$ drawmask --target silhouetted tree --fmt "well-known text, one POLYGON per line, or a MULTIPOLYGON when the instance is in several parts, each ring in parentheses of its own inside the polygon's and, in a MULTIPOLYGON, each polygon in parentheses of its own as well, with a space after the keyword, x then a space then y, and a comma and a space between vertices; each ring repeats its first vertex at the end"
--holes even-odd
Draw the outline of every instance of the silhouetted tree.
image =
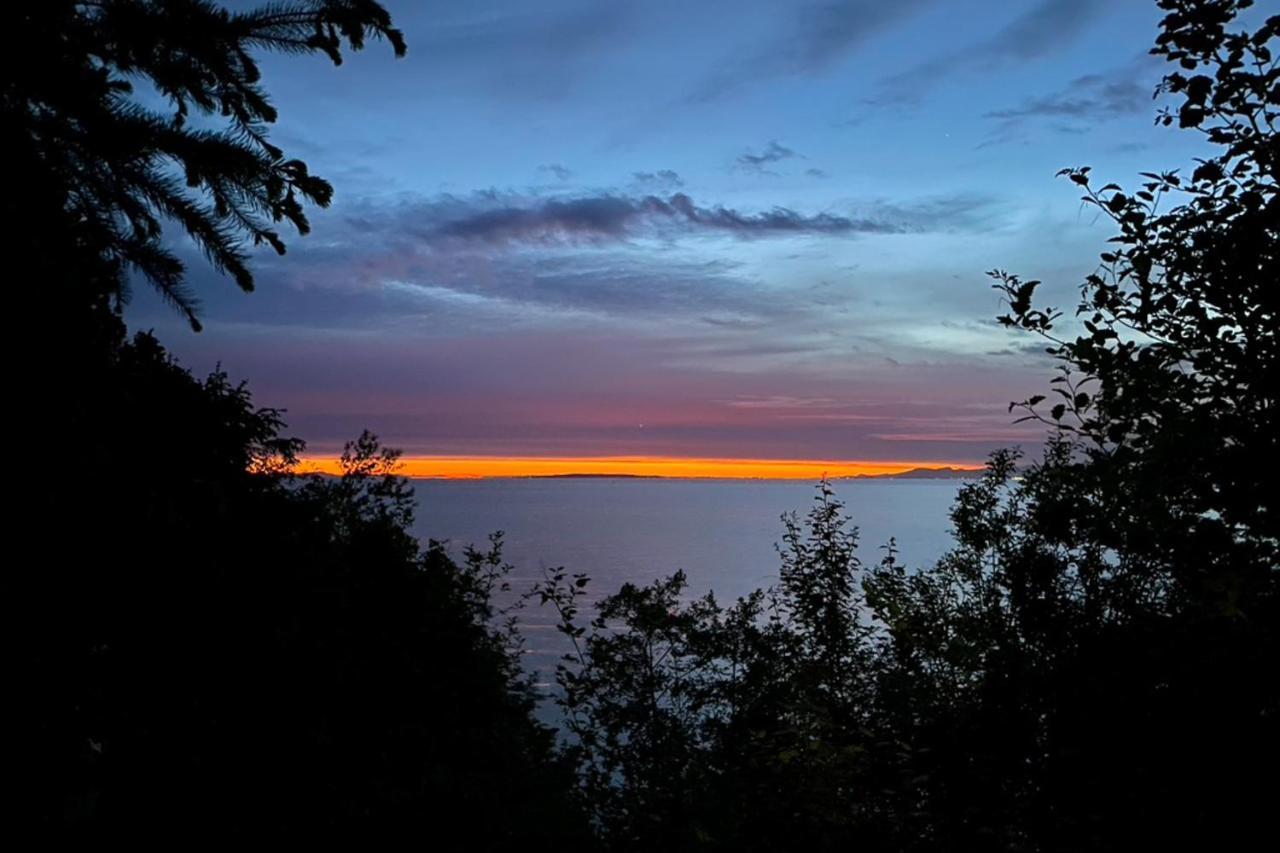
POLYGON ((1158 121, 1200 131, 1218 153, 1199 161, 1191 176, 1155 172, 1132 194, 1113 184, 1094 189, 1088 168, 1064 171, 1120 229, 1097 271, 1084 281, 1074 323, 1033 303, 1037 282, 993 272, 1010 308, 1004 324, 1043 335, 1062 368, 1050 392, 1020 404, 1053 430, 1040 458, 1028 463, 1017 450, 996 453, 982 479, 963 487, 951 513, 957 545, 932 568, 912 572, 890 551, 876 567, 860 569, 838 508, 824 487, 806 539, 790 520, 779 587, 724 609, 710 599, 684 605, 682 576, 605 599, 591 633, 575 623, 577 590, 555 574, 541 592, 559 607, 578 651, 560 677, 584 794, 615 849, 1131 850, 1164 847, 1235 847, 1270 835, 1280 732, 1280 544, 1272 470, 1277 457, 1277 282, 1280 278, 1280 140, 1280 66, 1274 56, 1280 16, 1265 18, 1253 32, 1233 29, 1249 0, 1158 0, 1166 12, 1154 52, 1177 64, 1160 89, 1181 101, 1158 121))
POLYGON ((248 290, 247 244, 264 242, 284 251, 273 224, 286 221, 305 233, 304 203, 327 204, 331 188, 267 141, 264 128, 276 115, 258 81, 255 51, 322 52, 338 63, 341 49, 381 36, 403 53, 403 42, 381 6, 368 0, 312 0, 233 13, 201 0, 52 2, 5 6, 11 48, 0 62, 0 115, 10 180, 4 200, 6 237, 11 248, 11 314, 46 330, 22 351, 10 397, 30 424, 31 450, 14 455, 11 553, 17 562, 6 597, 15 614, 18 813, 47 843, 235 843, 406 835, 445 850, 578 849, 590 836, 569 795, 572 775, 552 753, 553 732, 533 720, 534 693, 519 665, 518 637, 500 626, 491 596, 505 571, 499 542, 456 563, 436 542, 423 548, 411 534, 413 495, 395 471, 396 457, 368 433, 346 447, 341 478, 294 475, 301 442, 283 435, 282 411, 255 408, 247 391, 220 371, 199 382, 147 334, 126 340, 120 313, 129 274, 141 274, 198 325, 183 269, 161 230, 168 221, 248 290), (154 90, 132 98, 134 83, 154 90))
POLYGON ((268 140, 267 127, 278 115, 261 84, 256 52, 322 53, 340 65, 343 45, 358 51, 368 38, 385 38, 401 56, 406 45, 380 4, 371 0, 299 0, 234 13, 206 0, 44 0, 7 6, 2 14, 11 47, 1 62, 0 115, 11 184, 5 195, 6 232, 31 255, 50 253, 33 288, 55 291, 42 304, 60 306, 127 299, 126 273, 138 272, 199 329, 196 301, 185 286, 185 266, 163 241, 163 223, 176 223, 218 271, 229 274, 244 291, 254 288, 245 244, 267 244, 282 255, 286 248, 275 227, 285 221, 304 234, 309 228, 303 204, 328 205, 333 188, 268 140))
POLYGON ((456 564, 438 543, 423 549, 411 534, 412 492, 395 472, 396 456, 367 434, 345 448, 342 477, 294 477, 289 466, 301 443, 280 437, 280 413, 253 408, 248 392, 217 372, 201 383, 172 361, 150 337, 120 347, 101 398, 110 404, 77 449, 74 472, 34 491, 39 503, 22 515, 23 570, 13 590, 22 611, 22 732, 24 816, 50 838, 205 840, 416 833, 442 849, 508 849, 582 845, 590 836, 569 798, 570 772, 552 757, 553 732, 532 720, 535 696, 510 634, 494 624, 493 590, 505 572, 498 542, 456 564))
POLYGON ((998 454, 983 482, 964 488, 953 515, 959 547, 932 571, 915 574, 887 564, 867 579, 868 596, 890 630, 888 647, 901 737, 909 744, 920 814, 907 841, 926 849, 983 845, 1035 850, 1117 849, 1192 844, 1229 847, 1265 831, 1275 785, 1257 782, 1276 761, 1280 691, 1270 673, 1280 669, 1278 533, 1269 461, 1277 458, 1276 294, 1280 230, 1275 123, 1280 113, 1280 73, 1273 55, 1280 17, 1267 18, 1254 32, 1232 30, 1247 0, 1160 0, 1167 13, 1153 52, 1179 65, 1160 87, 1182 101, 1158 121, 1200 130, 1219 154, 1199 161, 1191 176, 1155 172, 1131 195, 1114 184, 1094 189, 1087 168, 1064 171, 1120 229, 1082 289, 1074 328, 1057 311, 1034 307, 1035 282, 993 272, 1011 307, 1003 323, 1044 335, 1061 366, 1047 413, 1039 395, 1021 405, 1055 430, 1041 459, 1019 471, 1016 454, 998 454))
POLYGON ((559 698, 568 739, 567 756, 578 764, 582 799, 592 811, 610 849, 832 850, 884 842, 883 754, 894 750, 874 735, 874 628, 860 590, 861 566, 855 553, 857 537, 828 483, 821 484, 814 508, 803 519, 785 515, 780 583, 723 607, 712 595, 686 602, 687 581, 682 572, 642 588, 629 584, 601 601, 590 625, 580 624, 579 604, 587 578, 550 572, 535 594, 558 610, 561 632, 573 640, 573 650, 558 670, 559 698))
POLYGON ((1276 458, 1280 437, 1274 427, 1279 370, 1276 335, 1277 298, 1274 284, 1280 271, 1280 144, 1274 128, 1280 112, 1280 69, 1270 51, 1280 33, 1280 16, 1270 18, 1254 33, 1229 31, 1232 20, 1250 2, 1167 2, 1159 4, 1170 11, 1153 52, 1179 64, 1182 70, 1166 76, 1161 88, 1183 100, 1176 110, 1164 110, 1160 121, 1198 130, 1220 153, 1199 161, 1189 178, 1176 171, 1149 175, 1140 189, 1128 194, 1114 183, 1094 189, 1088 167, 1063 171, 1085 190, 1085 200, 1115 221, 1120 230, 1097 272, 1087 278, 1075 313, 1085 333, 1073 339, 1057 337, 1060 313, 1031 305, 1036 282, 994 272, 1012 309, 1003 322, 1044 335, 1063 367, 1047 418, 1037 406, 1045 397, 1028 400, 1030 414, 1053 424, 1074 447, 1082 476, 1105 479, 1130 508, 1117 513, 1104 506, 1090 518, 1097 539, 1142 562, 1147 581, 1179 605, 1235 608, 1269 586, 1280 540, 1280 520, 1263 460, 1276 458))

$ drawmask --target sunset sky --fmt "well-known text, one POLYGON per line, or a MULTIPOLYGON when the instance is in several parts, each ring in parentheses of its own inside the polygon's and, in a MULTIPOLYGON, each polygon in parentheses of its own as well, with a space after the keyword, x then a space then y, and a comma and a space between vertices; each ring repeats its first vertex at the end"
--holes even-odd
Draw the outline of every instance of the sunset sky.
POLYGON ((186 365, 203 372, 219 362, 236 378, 247 378, 259 404, 285 407, 291 430, 324 456, 366 427, 414 456, 648 457, 979 462, 996 446, 1037 443, 1037 431, 1011 424, 1007 403, 1043 390, 1052 370, 1035 343, 996 326, 1000 303, 983 272, 996 266, 1046 281, 1044 293, 1067 305, 1110 231, 1056 170, 1090 163, 1097 175, 1127 184, 1141 171, 1187 165, 1196 153, 1194 135, 1153 127, 1152 89, 1163 68, 1137 47, 1152 42, 1159 11, 1147 0, 735 2, 391 2, 387 3, 410 45, 403 61, 378 44, 336 70, 317 57, 269 57, 264 82, 282 113, 271 139, 336 185, 335 205, 312 213, 313 234, 290 239, 287 257, 260 256, 257 293, 243 294, 192 256, 192 282, 204 305, 205 331, 197 336, 141 285, 126 316, 135 328, 153 328, 186 365))

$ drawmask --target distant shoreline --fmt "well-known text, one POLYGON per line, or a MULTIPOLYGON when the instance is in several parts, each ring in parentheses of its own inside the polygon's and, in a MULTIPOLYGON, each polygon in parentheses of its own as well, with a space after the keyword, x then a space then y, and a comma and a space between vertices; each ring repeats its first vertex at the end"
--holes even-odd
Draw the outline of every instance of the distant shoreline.
MULTIPOLYGON (((564 473, 559 474, 503 475, 465 477, 420 475, 407 477, 413 480, 447 480, 466 481, 489 480, 648 480, 681 481, 733 480, 752 482, 800 482, 818 478, 800 477, 762 477, 713 475, 705 476, 683 476, 624 473, 564 473)), ((863 480, 966 480, 980 478, 985 469, 981 468, 973 469, 946 467, 942 468, 918 468, 895 473, 858 474, 827 477, 832 482, 863 480)))
MULTIPOLYGON (((824 479, 831 481, 913 479, 948 480, 978 477, 986 469, 977 462, 889 461, 859 460, 813 460, 653 457, 485 457, 407 456, 400 458, 396 473, 411 479, 550 479, 576 480, 619 479, 634 480, 792 480, 814 482, 824 479)), ((341 474, 341 460, 321 457, 301 460, 299 473, 341 474)))
MULTIPOLYGON (((526 475, 520 479, 681 479, 683 478, 655 475, 624 473, 564 473, 558 474, 526 475)), ((499 477, 490 477, 484 479, 499 479, 499 477)))

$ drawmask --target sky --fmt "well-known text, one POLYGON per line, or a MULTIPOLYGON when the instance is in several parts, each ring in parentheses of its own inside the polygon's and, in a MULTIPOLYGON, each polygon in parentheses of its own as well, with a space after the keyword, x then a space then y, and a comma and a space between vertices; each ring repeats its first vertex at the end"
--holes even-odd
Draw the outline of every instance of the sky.
POLYGON ((190 276, 207 328, 198 335, 140 284, 125 315, 132 328, 153 329, 186 366, 247 380, 257 403, 285 409, 290 430, 323 457, 367 427, 410 456, 825 460, 973 465, 998 446, 1039 444, 1038 429, 1014 423, 1007 404, 1044 390, 1054 370, 1038 341, 997 326, 1001 303, 985 273, 995 267, 1041 280, 1048 302, 1069 308, 1112 231, 1058 169, 1091 164, 1096 176, 1130 185, 1140 172, 1189 165, 1199 149, 1194 135, 1154 126, 1153 88, 1165 69, 1149 54, 1161 13, 1149 0, 830 0, 443 2, 387 2, 410 47, 401 61, 377 43, 335 69, 322 57, 265 57, 263 82, 282 114, 270 138, 336 186, 333 206, 311 212, 312 234, 290 239, 287 256, 256 255, 257 291, 244 295, 192 255, 190 276))

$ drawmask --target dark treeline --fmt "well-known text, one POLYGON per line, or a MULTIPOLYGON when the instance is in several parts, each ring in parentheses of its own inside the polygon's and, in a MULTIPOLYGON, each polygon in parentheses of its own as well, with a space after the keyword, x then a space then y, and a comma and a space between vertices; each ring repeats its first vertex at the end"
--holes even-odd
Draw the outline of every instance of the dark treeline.
POLYGON ((189 843, 212 839, 342 839, 340 833, 417 835, 444 849, 537 849, 587 838, 587 826, 572 798, 572 770, 554 754, 553 733, 531 719, 534 695, 488 599, 502 563, 478 552, 456 566, 439 547, 422 548, 408 532, 414 508, 407 482, 393 474, 395 457, 366 435, 349 445, 342 478, 299 478, 288 473, 301 443, 283 436, 280 412, 256 408, 245 388, 219 372, 201 381, 176 364, 150 335, 127 338, 120 311, 131 279, 153 284, 195 323, 197 307, 160 227, 173 222, 242 287, 251 288, 245 245, 259 239, 284 251, 273 225, 284 220, 305 231, 301 202, 328 203, 329 186, 266 142, 264 127, 276 114, 259 85, 251 51, 338 52, 377 37, 404 49, 379 4, 357 0, 290 3, 234 15, 198 0, 87 3, 51 1, 8 6, 2 14, 17 55, 8 54, 0 101, 11 185, 4 207, 11 256, 23 259, 19 322, 40 324, 42 341, 13 363, 29 425, 16 459, 12 605, 21 622, 21 765, 22 816, 47 838, 189 843), (132 102, 125 76, 147 79, 176 105, 172 115, 149 112, 132 102), (199 129, 181 119, 186 111, 227 117, 226 131, 199 129))
POLYGON ((376 39, 406 49, 382 7, 366 0, 313 0, 235 14, 200 0, 48 2, 6 9, 13 49, 5 54, 0 106, 11 177, 4 215, 19 321, 40 324, 42 338, 11 363, 28 430, 16 448, 12 606, 17 633, 21 815, 50 839, 303 838, 400 833, 453 849, 766 850, 1130 850, 1172 845, 1225 848, 1272 835, 1280 687, 1276 423, 1280 69, 1273 54, 1280 16, 1240 24, 1247 0, 1158 0, 1166 13, 1153 52, 1169 61, 1159 122, 1203 135, 1213 153, 1184 172, 1150 172, 1132 189, 1096 184, 1086 167, 1063 171, 1118 231, 1070 316, 1035 303, 1036 282, 993 271, 1011 330, 1041 335, 1062 371, 1018 412, 1046 423, 1050 437, 1039 454, 996 453, 984 478, 963 487, 952 514, 957 544, 935 567, 903 567, 892 552, 861 562, 856 531, 825 484, 808 515, 785 517, 779 584, 733 603, 687 599, 683 575, 608 596, 593 615, 578 612, 587 578, 552 571, 533 597, 556 609, 574 649, 558 671, 561 737, 532 718, 535 695, 492 597, 505 572, 499 551, 470 551, 460 563, 408 535, 413 499, 389 452, 368 434, 349 444, 342 478, 306 478, 292 472, 301 444, 222 372, 197 380, 146 334, 128 340, 121 315, 131 279, 153 285, 198 327, 199 311, 161 229, 174 225, 247 290, 249 242, 284 250, 276 224, 307 230, 303 203, 328 204, 331 188, 266 140, 275 111, 258 82, 254 51, 341 54, 376 39), (126 80, 141 78, 170 100, 170 113, 135 104, 126 80), (192 128, 189 114, 225 120, 225 132, 192 128))
POLYGON ((560 610, 576 650, 560 671, 563 705, 587 802, 612 849, 838 850, 1056 850, 1225 849, 1274 835, 1280 701, 1277 445, 1277 313, 1280 279, 1280 64, 1271 52, 1280 34, 1280 15, 1240 30, 1238 0, 1160 0, 1167 13, 1153 51, 1174 66, 1160 87, 1169 104, 1157 121, 1203 135, 1214 153, 1184 172, 1150 173, 1132 191, 1092 181, 1089 168, 1063 170, 1091 206, 1115 221, 1117 234, 1082 287, 1074 318, 1034 304, 1035 282, 995 270, 995 285, 1008 301, 1004 325, 1042 336, 1061 369, 1046 394, 1010 408, 1047 424, 1051 437, 1038 458, 998 452, 982 480, 963 487, 952 512, 956 547, 935 566, 916 572, 898 564, 892 550, 871 566, 858 562, 855 531, 826 487, 808 518, 787 520, 779 586, 725 607, 710 598, 682 604, 683 576, 606 598, 593 624, 580 624, 577 585, 553 574, 541 590, 560 610))

